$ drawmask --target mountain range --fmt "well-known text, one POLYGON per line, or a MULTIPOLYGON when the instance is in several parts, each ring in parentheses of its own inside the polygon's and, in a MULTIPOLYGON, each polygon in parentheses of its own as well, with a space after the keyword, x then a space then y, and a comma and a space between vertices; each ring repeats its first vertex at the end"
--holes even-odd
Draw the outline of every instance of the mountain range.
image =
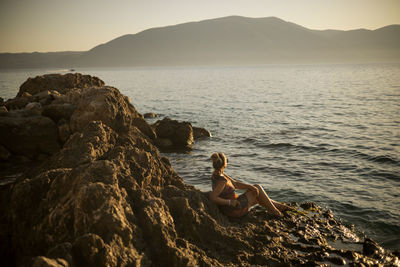
POLYGON ((400 25, 390 25, 374 30, 359 29, 347 31, 337 30, 312 30, 304 27, 275 17, 259 18, 250 18, 238 16, 225 17, 150 29, 134 34, 125 35, 95 47, 88 51, 80 52, 24 53, 13 54, 9 53, 0 53, 0 68, 59 67, 73 68, 78 67, 150 66, 179 65, 252 64, 283 63, 351 63, 374 62, 400 62, 400 25))

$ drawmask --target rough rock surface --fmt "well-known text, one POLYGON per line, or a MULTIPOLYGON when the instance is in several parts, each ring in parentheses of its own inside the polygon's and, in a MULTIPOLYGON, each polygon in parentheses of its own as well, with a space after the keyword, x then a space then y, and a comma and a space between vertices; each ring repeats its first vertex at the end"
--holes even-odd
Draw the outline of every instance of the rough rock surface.
POLYGON ((65 94, 68 90, 73 89, 83 88, 96 87, 104 86, 104 82, 98 78, 87 75, 83 75, 79 73, 69 73, 64 75, 56 74, 51 74, 40 76, 34 78, 30 78, 20 86, 19 92, 17 96, 21 96, 25 93, 29 93, 30 95, 34 95, 40 92, 53 90, 57 91, 62 94, 65 94))
POLYGON ((168 139, 176 146, 186 148, 184 147, 190 148, 194 142, 193 131, 192 125, 188 122, 179 122, 175 120, 168 118, 164 118, 164 119, 157 121, 153 126, 154 129, 158 138, 163 138, 168 139))
POLYGON ((203 128, 197 127, 192 127, 193 129, 193 135, 195 140, 201 138, 207 138, 212 136, 210 131, 207 130, 203 128))
POLYGON ((211 137, 211 133, 207 130, 203 128, 194 127, 188 122, 180 122, 169 118, 165 118, 158 121, 152 125, 156 135, 155 145, 162 149, 169 148, 178 148, 188 149, 192 148, 192 143, 193 145, 195 139, 207 137, 211 137))
POLYGON ((154 118, 158 117, 158 115, 154 113, 150 113, 152 112, 143 114, 144 118, 154 118))
MULTIPOLYGON (((245 217, 238 219, 229 219, 220 212, 215 204, 209 201, 208 194, 185 184, 173 169, 167 158, 161 156, 149 137, 132 124, 137 113, 120 102, 118 108, 127 107, 126 114, 120 113, 123 118, 118 118, 118 124, 109 119, 114 115, 96 117, 92 115, 85 117, 86 124, 77 123, 72 134, 59 150, 34 168, 21 174, 15 182, 0 185, 0 266, 215 266, 318 266, 347 263, 354 266, 399 265, 398 257, 371 241, 360 242, 357 236, 333 217, 332 212, 320 209, 317 205, 309 203, 297 207, 297 211, 286 213, 283 219, 272 218, 262 208, 254 208, 245 217)), ((110 103, 109 109, 113 110, 115 100, 126 101, 116 96, 118 90, 100 87, 98 99, 91 88, 88 92, 97 102, 101 100, 110 103), (102 94, 107 91, 113 95, 106 97, 102 94)), ((88 100, 84 90, 70 90, 66 95, 73 91, 73 99, 88 100)), ((82 108, 82 112, 95 112, 82 108)), ((100 108, 106 107, 99 103, 100 108)))
POLYGON ((57 136, 57 126, 52 120, 47 117, 41 116, 34 116, 30 117, 0 117, 0 144, 13 154, 22 155, 30 158, 34 158, 41 154, 50 155, 54 153, 60 149, 57 136))
POLYGON ((133 127, 140 129, 148 138, 155 139, 155 134, 153 130, 131 104, 128 98, 124 96, 115 88, 104 86, 104 82, 97 78, 77 73, 64 75, 54 74, 40 76, 26 81, 22 86, 17 96, 5 102, 3 107, 4 111, 0 113, 0 144, 11 153, 11 157, 0 157, 1 161, 12 159, 23 156, 33 160, 46 155, 51 155, 58 151, 73 133, 81 131, 89 122, 97 120, 101 121, 116 131, 127 132, 133 127))

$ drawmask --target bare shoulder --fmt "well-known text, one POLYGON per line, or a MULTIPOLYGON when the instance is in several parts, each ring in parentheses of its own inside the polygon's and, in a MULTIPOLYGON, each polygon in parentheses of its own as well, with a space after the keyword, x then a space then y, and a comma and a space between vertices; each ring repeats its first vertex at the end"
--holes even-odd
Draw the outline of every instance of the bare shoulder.
POLYGON ((223 175, 226 180, 233 182, 235 182, 235 180, 231 177, 228 175, 224 173, 223 175))
POLYGON ((215 172, 212 176, 212 179, 216 181, 214 182, 227 182, 228 180, 228 178, 221 174, 215 174, 215 172))

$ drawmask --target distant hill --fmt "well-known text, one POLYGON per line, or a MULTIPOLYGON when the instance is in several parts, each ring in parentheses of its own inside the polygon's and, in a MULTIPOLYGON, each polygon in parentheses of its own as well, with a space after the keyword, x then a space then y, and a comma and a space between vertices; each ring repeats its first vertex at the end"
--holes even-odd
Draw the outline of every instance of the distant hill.
POLYGON ((60 67, 69 68, 72 66, 74 66, 79 59, 85 52, 55 52, 41 53, 36 52, 32 53, 0 53, 0 69, 27 68, 37 68, 56 67, 60 67))
MULTIPOLYGON (((237 16, 232 16, 221 18, 213 19, 145 30, 136 34, 125 35, 95 47, 87 52, 78 52, 70 55, 66 54, 52 60, 47 60, 45 64, 53 64, 58 67, 122 66, 197 65, 224 64, 300 63, 325 62, 400 62, 400 25, 391 25, 375 30, 369 30, 361 29, 348 31, 332 30, 311 30, 296 24, 273 17, 261 18, 249 18, 237 16)), ((30 63, 29 54, 23 56, 19 53, 19 64, 14 63, 12 54, 3 62, 4 54, 0 54, 0 67, 21 66, 23 62, 30 63)))

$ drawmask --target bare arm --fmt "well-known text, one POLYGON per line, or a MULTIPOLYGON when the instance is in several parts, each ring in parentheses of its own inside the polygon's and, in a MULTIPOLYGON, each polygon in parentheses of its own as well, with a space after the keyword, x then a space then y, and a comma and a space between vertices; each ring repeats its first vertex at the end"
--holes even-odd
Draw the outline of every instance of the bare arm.
POLYGON ((222 181, 218 181, 214 189, 210 194, 210 199, 217 204, 222 205, 229 205, 231 201, 227 200, 229 199, 224 199, 220 197, 219 196, 223 190, 225 186, 226 182, 222 181))
POLYGON ((229 176, 225 174, 224 175, 228 178, 229 178, 235 187, 235 188, 240 189, 250 190, 255 191, 258 197, 259 191, 258 193, 258 188, 252 185, 238 181, 235 180, 229 176))

